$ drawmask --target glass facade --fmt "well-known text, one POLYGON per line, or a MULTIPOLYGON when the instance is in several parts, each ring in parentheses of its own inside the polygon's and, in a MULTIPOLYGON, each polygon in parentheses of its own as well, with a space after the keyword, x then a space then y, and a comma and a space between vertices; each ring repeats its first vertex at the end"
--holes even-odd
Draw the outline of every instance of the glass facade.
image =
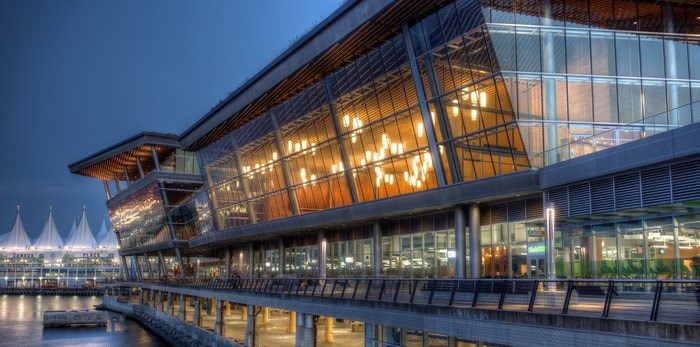
MULTIPOLYGON (((316 76, 285 99, 266 106, 254 117, 196 152, 174 151, 161 162, 161 170, 201 175, 205 185, 176 182, 155 182, 110 207, 110 216, 124 248, 139 247, 172 239, 189 240, 205 233, 236 229, 301 215, 347 209, 377 200, 400 201, 420 200, 420 193, 516 172, 542 168, 700 121, 700 6, 686 1, 588 0, 456 0, 398 28, 373 47, 349 57, 324 76, 316 76)), ((428 209, 415 202, 404 212, 352 225, 337 221, 321 230, 284 230, 286 235, 253 241, 231 240, 231 270, 262 276, 283 275, 371 276, 454 277, 457 260, 481 264, 481 277, 545 277, 546 230, 542 195, 523 197, 492 197, 480 205, 480 230, 458 230, 454 209, 428 209), (481 259, 472 259, 468 251, 471 232, 479 234, 481 259), (466 239, 466 252, 457 252, 460 237, 466 239)), ((700 235, 694 206, 668 212, 648 202, 643 211, 608 206, 595 200, 587 215, 556 219, 555 265, 558 277, 682 278, 689 275, 688 257, 700 252, 700 235)), ((187 264, 184 273, 208 276, 223 274, 221 260, 214 255, 187 264)))

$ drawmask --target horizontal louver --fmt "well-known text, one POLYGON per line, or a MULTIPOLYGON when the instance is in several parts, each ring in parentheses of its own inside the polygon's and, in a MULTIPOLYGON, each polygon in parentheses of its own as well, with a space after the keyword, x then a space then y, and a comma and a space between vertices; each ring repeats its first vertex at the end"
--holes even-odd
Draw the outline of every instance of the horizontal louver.
POLYGON ((590 182, 591 201, 592 203, 591 210, 593 214, 613 211, 615 210, 614 187, 614 180, 610 178, 590 182))
POLYGON ((639 172, 618 176, 615 177, 615 200, 616 210, 623 210, 637 208, 641 207, 640 185, 639 176, 639 172))
POLYGON ((507 206, 508 208, 508 221, 511 222, 517 221, 521 221, 526 219, 526 208, 524 199, 523 200, 515 201, 509 202, 507 206))
POLYGON ((700 161, 693 161, 695 162, 680 163, 671 167, 673 202, 680 202, 700 199, 700 161))
POLYGON ((582 184, 574 185, 569 187, 569 212, 570 216, 576 216, 587 215, 591 213, 589 186, 587 182, 582 184))
POLYGON ((671 203, 671 187, 669 169, 668 167, 664 167, 655 169, 642 171, 641 175, 642 183, 642 202, 645 207, 671 203))
POLYGON ((567 187, 555 189, 549 192, 548 197, 548 201, 555 204, 554 205, 557 212, 558 216, 563 217, 569 217, 568 194, 567 187))

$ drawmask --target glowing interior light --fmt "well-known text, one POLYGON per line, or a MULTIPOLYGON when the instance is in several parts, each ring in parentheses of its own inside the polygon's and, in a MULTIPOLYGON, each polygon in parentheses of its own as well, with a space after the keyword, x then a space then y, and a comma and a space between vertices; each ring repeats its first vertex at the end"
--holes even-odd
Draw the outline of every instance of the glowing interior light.
POLYGON ((386 133, 382 133, 382 148, 387 149, 388 149, 389 145, 388 136, 387 137, 386 133))
POLYGON ((398 145, 398 154, 403 154, 404 152, 403 146, 400 142, 398 145))
POLYGON ((395 154, 397 153, 397 147, 398 147, 396 143, 391 143, 390 149, 390 153, 395 154))
POLYGON ((482 107, 486 107, 487 105, 487 94, 484 92, 480 92, 480 100, 479 98, 480 106, 482 107))
POLYGON ((332 167, 332 172, 333 174, 337 173, 337 168, 336 164, 333 164, 332 167))
POLYGON ((308 145, 308 141, 305 139, 304 138, 301 142, 301 148, 303 149, 307 149, 308 145))
POLYGON ((344 165, 342 161, 340 161, 338 165, 340 171, 344 171, 344 165))
POLYGON ((343 116, 343 125, 345 128, 349 127, 350 123, 350 116, 347 114, 343 116))
POLYGON ((288 153, 292 153, 293 149, 293 143, 290 139, 290 141, 288 141, 288 147, 287 145, 288 153))
POLYGON ((278 158, 278 154, 275 150, 275 152, 272 152, 272 160, 275 160, 275 162, 278 158))
POLYGON ((476 109, 472 109, 471 112, 471 119, 472 121, 476 121, 477 119, 477 111, 476 109))
POLYGON ((422 138, 424 133, 424 124, 421 122, 420 121, 417 125, 416 134, 419 138, 422 138))
POLYGON ((368 162, 372 157, 372 152, 368 150, 368 151, 365 152, 365 157, 368 162))
POLYGON ((364 158, 362 158, 360 164, 361 162, 361 166, 365 166, 367 162, 364 158))
POLYGON ((459 115, 459 110, 458 101, 459 100, 455 99, 452 101, 454 106, 453 105, 452 111, 454 117, 455 115, 455 117, 459 115))
POLYGON ((435 124, 435 119, 436 115, 434 111, 432 111, 430 112, 431 116, 431 120, 433 125, 435 124))
POLYGON ((299 152, 301 149, 301 145, 300 143, 296 143, 295 142, 294 147, 295 152, 299 152))
POLYGON ((409 182, 409 175, 408 171, 404 171, 404 181, 409 182))

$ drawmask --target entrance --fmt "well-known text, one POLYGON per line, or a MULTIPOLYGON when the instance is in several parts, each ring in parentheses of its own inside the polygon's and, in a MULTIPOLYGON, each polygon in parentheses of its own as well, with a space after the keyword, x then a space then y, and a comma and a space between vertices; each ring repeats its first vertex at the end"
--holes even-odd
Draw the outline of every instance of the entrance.
POLYGON ((527 253, 528 273, 528 277, 533 278, 546 278, 546 268, 545 253, 546 247, 544 242, 535 242, 533 243, 529 243, 527 247, 528 251, 527 253))

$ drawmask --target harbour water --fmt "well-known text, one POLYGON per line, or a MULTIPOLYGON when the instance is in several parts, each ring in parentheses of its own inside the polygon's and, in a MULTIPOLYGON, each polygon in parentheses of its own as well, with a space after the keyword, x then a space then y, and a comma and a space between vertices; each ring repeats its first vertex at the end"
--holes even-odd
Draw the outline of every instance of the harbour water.
POLYGON ((114 346, 167 346, 169 345, 134 321, 127 319, 123 316, 113 312, 109 312, 109 321, 106 327, 77 327, 43 328, 42 321, 43 312, 47 310, 72 310, 93 309, 93 305, 101 303, 101 297, 83 297, 75 296, 71 297, 53 296, 16 296, 2 295, 0 299, 0 346, 26 346, 30 347, 39 346, 79 346, 83 347, 114 346))

